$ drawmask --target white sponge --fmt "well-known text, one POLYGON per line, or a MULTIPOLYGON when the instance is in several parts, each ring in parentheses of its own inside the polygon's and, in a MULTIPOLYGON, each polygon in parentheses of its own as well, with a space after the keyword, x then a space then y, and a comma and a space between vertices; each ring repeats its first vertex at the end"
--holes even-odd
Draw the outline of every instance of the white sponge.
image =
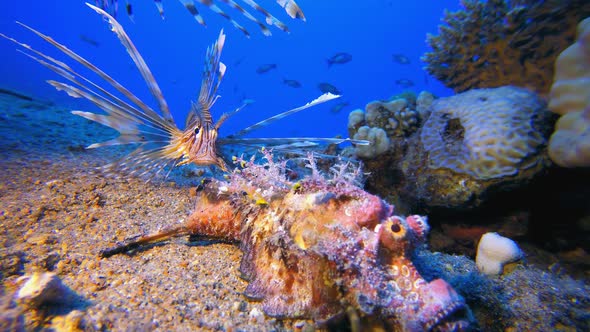
POLYGON ((522 257, 522 252, 515 242, 494 232, 488 232, 481 237, 478 245, 476 259, 476 264, 480 272, 490 275, 498 275, 502 273, 504 264, 518 260, 522 257))

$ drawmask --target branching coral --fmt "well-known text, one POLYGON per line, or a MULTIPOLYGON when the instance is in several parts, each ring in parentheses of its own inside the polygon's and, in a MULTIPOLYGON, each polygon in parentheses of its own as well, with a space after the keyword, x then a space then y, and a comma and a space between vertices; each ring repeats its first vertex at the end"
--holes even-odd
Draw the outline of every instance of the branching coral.
POLYGON ((574 41, 576 26, 580 20, 590 15, 590 0, 548 0, 544 1, 532 0, 491 0, 487 1, 475 0, 462 0, 464 9, 456 12, 445 12, 438 36, 428 35, 427 41, 433 49, 421 58, 427 63, 426 70, 456 92, 460 92, 475 88, 484 88, 514 85, 528 88, 542 94, 548 93, 553 77, 553 66, 557 55, 574 41))

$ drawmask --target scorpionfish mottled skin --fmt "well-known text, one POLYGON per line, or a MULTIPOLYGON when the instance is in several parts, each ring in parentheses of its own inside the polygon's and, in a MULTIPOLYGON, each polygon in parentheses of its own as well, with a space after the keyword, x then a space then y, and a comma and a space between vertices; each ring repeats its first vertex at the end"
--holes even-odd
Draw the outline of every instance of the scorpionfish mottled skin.
POLYGON ((405 218, 393 215, 393 207, 378 197, 365 192, 358 184, 360 169, 354 170, 347 164, 337 164, 328 175, 319 173, 312 156, 308 161, 311 174, 298 181, 288 179, 285 162, 273 162, 269 152, 265 156, 268 163, 261 165, 235 158, 235 162, 241 166, 223 180, 211 180, 200 187, 196 209, 189 218, 185 226, 188 233, 239 241, 243 256, 239 270, 249 283, 244 293, 248 299, 261 301, 265 314, 279 318, 311 318, 319 325, 341 318, 352 308, 360 318, 360 322, 394 331, 461 331, 470 329, 470 321, 467 317, 468 310, 463 300, 448 283, 441 279, 428 282, 422 278, 410 259, 415 248, 424 243, 428 228, 425 218, 414 214, 405 218))

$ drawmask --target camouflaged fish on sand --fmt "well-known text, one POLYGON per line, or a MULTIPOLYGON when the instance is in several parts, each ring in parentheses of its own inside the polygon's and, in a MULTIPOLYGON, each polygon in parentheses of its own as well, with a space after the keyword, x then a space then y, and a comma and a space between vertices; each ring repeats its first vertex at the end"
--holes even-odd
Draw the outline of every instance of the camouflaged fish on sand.
POLYGON ((216 166, 227 172, 228 155, 220 150, 230 145, 239 145, 243 147, 257 148, 261 146, 272 147, 279 151, 301 154, 303 149, 316 147, 321 143, 339 144, 343 142, 351 142, 357 144, 368 144, 368 141, 347 139, 311 137, 271 138, 251 138, 243 137, 251 132, 292 114, 316 105, 340 97, 327 93, 300 107, 273 116, 225 137, 218 137, 218 131, 223 122, 247 105, 246 103, 232 111, 224 114, 215 123, 211 114, 211 109, 218 97, 216 94, 227 68, 220 60, 221 52, 225 43, 225 33, 221 32, 217 40, 207 51, 207 56, 198 100, 194 102, 186 118, 184 130, 179 129, 176 125, 160 88, 146 63, 120 24, 110 15, 100 8, 86 4, 104 17, 132 58, 158 105, 159 113, 154 110, 106 73, 70 49, 38 31, 22 23, 16 22, 31 31, 97 75, 129 100, 123 100, 74 70, 65 63, 44 54, 23 43, 2 34, 1 36, 14 42, 31 53, 24 53, 69 81, 74 85, 49 79, 49 84, 75 98, 85 98, 103 110, 106 114, 75 110, 72 113, 117 130, 121 134, 114 139, 104 142, 92 144, 87 148, 94 148, 117 145, 139 145, 136 149, 127 156, 104 167, 105 172, 113 173, 122 171, 135 175, 154 175, 167 168, 188 164, 194 164, 198 166, 216 166))

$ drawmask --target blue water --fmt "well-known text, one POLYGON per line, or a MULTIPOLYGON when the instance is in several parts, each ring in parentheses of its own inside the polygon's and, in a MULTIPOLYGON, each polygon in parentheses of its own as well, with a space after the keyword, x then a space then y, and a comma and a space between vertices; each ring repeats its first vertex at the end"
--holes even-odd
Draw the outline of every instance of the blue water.
MULTIPOLYGON (((383 0, 339 1, 297 0, 307 18, 307 23, 292 19, 272 0, 257 1, 290 27, 289 35, 271 26, 272 37, 263 36, 258 27, 231 9, 226 10, 252 33, 252 38, 247 38, 227 21, 201 5, 197 5, 208 24, 207 28, 200 26, 177 0, 163 0, 167 19, 161 20, 153 1, 132 1, 134 12, 133 22, 120 8, 118 18, 152 70, 172 110, 177 124, 182 127, 191 101, 197 98, 206 48, 213 43, 222 27, 227 35, 222 61, 229 67, 219 92, 222 97, 213 108, 214 118, 237 107, 245 97, 257 101, 222 126, 222 136, 272 115, 306 103, 320 95, 316 84, 329 81, 343 92, 343 98, 310 109, 257 132, 253 136, 281 137, 290 136, 346 136, 347 113, 357 108, 363 108, 371 100, 384 99, 403 91, 394 81, 404 78, 412 80, 416 85, 409 89, 418 92, 426 89, 442 97, 452 92, 425 72, 419 57, 429 49, 425 41, 427 33, 435 33, 445 8, 455 10, 459 8, 459 1, 422 1, 418 2, 383 0), (350 53, 354 59, 347 64, 327 66, 326 59, 339 51, 350 53), (411 65, 401 65, 391 60, 394 53, 403 53, 411 59, 411 65), (279 68, 262 75, 255 73, 258 66, 274 62, 279 68), (329 110, 340 101, 351 104, 336 114, 329 110), (297 89, 283 84, 283 79, 298 80, 303 86, 297 89)), ((155 108, 155 103, 125 50, 100 16, 86 6, 82 0, 62 0, 58 1, 11 1, 4 4, 0 16, 0 31, 79 68, 77 64, 33 34, 14 23, 18 20, 48 35, 94 63, 155 108), (98 47, 82 40, 81 36, 97 42, 98 47)), ((44 83, 48 79, 63 81, 60 77, 17 51, 16 45, 0 38, 0 52, 2 59, 0 66, 0 86, 51 101, 66 108, 97 111, 96 107, 84 101, 73 99, 44 83)), ((86 71, 80 70, 96 81, 101 81, 86 71)))

